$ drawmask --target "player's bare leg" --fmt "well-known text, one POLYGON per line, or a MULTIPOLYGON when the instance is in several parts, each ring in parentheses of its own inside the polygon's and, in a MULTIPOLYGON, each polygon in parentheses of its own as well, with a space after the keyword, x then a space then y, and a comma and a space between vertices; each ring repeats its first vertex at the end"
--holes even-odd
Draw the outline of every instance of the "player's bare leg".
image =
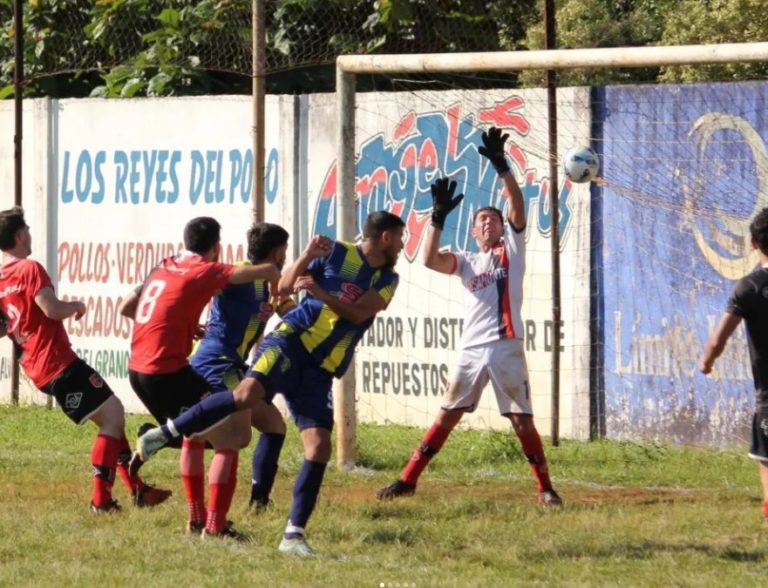
POLYGON ((549 475, 547 462, 540 437, 534 423, 533 416, 522 414, 512 414, 508 416, 519 439, 524 453, 528 461, 537 484, 539 504, 546 507, 562 505, 562 500, 553 488, 549 475))
POLYGON ((424 436, 420 444, 413 453, 409 461, 401 473, 400 478, 391 484, 379 490, 375 496, 380 500, 387 500, 399 497, 410 496, 414 494, 419 477, 433 457, 439 452, 450 433, 461 420, 465 413, 464 409, 457 409, 451 410, 441 409, 434 423, 424 436))

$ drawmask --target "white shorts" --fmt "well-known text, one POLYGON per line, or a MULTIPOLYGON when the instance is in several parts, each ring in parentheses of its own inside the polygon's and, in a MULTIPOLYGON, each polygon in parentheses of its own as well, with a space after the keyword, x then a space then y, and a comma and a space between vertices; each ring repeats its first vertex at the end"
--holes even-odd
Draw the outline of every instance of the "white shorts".
POLYGON ((462 351, 452 380, 448 387, 442 408, 448 410, 460 409, 470 413, 476 409, 483 390, 490 380, 495 393, 501 415, 516 414, 532 415, 527 365, 522 341, 517 339, 504 339, 480 346, 471 347, 462 351))

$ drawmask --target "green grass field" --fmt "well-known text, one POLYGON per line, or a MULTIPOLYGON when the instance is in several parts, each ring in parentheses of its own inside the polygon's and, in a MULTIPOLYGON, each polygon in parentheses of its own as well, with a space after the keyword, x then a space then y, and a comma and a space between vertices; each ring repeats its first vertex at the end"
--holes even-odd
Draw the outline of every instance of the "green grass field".
MULTIPOLYGON (((250 474, 250 449, 241 454, 239 486, 231 514, 239 529, 253 534, 253 544, 238 544, 183 535, 186 512, 175 450, 164 450, 142 470, 147 480, 174 489, 172 500, 151 511, 130 508, 127 493, 118 481, 114 495, 127 507, 119 516, 92 516, 87 509, 90 485, 89 449, 96 429, 91 425, 75 428, 59 411, 0 406, 0 586, 362 586, 399 588, 466 586, 762 586, 768 581, 768 532, 762 520, 757 466, 741 452, 724 452, 647 444, 605 442, 581 443, 565 441, 557 448, 547 447, 553 478, 567 505, 551 512, 536 506, 534 484, 515 440, 508 434, 457 430, 423 477, 416 496, 391 503, 379 503, 372 498, 376 489, 395 478, 423 431, 404 427, 360 427, 360 473, 342 473, 331 467, 309 528, 309 540, 320 556, 307 562, 280 555, 276 550, 289 508, 292 480, 302 459, 295 430, 290 430, 274 495, 275 508, 257 516, 246 512, 250 474)), ((131 416, 127 429, 134 432, 143 418, 131 416)))

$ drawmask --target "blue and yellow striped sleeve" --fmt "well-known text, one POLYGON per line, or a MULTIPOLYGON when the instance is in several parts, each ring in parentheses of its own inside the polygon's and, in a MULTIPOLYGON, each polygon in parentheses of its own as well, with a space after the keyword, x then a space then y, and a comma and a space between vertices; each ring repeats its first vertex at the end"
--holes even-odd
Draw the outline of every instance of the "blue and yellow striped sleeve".
POLYGON ((379 295, 383 298, 387 305, 391 302, 399 283, 399 275, 390 271, 385 272, 382 272, 373 279, 372 289, 377 291, 379 295))

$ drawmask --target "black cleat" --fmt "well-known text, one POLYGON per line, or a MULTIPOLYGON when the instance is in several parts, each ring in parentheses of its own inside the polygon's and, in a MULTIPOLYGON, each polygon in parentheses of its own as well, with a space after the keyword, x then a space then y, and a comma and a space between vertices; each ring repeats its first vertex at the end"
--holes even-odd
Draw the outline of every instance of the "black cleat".
POLYGON ((249 503, 248 507, 251 512, 255 514, 259 514, 265 512, 274 508, 274 502, 270 499, 252 498, 249 503))
POLYGON ((546 507, 559 507, 563 505, 563 502, 560 496, 553 490, 547 490, 539 493, 538 497, 538 501, 541 506, 546 507))
POLYGON ((231 521, 227 521, 227 524, 221 532, 216 533, 203 529, 201 536, 202 539, 212 538, 232 540, 231 541, 248 543, 252 541, 251 536, 245 533, 239 532, 233 528, 231 521))
POLYGON ((172 491, 145 484, 142 490, 133 493, 132 496, 134 506, 141 508, 146 507, 152 507, 160 504, 164 502, 172 495, 172 491))
POLYGON ((379 490, 376 494, 376 498, 379 500, 390 500, 399 497, 412 496, 415 492, 416 486, 415 484, 411 484, 401 480, 398 480, 393 483, 379 490))

